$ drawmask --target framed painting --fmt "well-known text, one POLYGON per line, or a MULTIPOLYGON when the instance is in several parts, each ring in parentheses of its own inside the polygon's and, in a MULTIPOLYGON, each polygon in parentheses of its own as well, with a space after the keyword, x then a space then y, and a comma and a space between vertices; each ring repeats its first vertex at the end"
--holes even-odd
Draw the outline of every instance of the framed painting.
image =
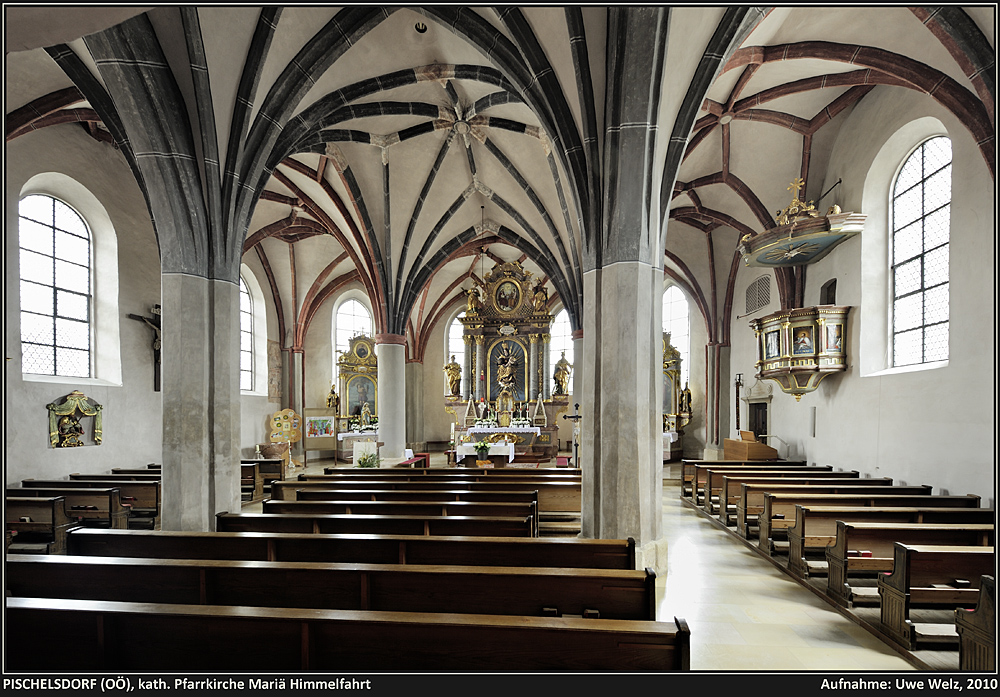
POLYGON ((780 353, 780 349, 779 332, 776 330, 765 333, 765 359, 774 359, 779 357, 780 353))
POLYGON ((843 352, 843 325, 838 323, 836 324, 826 324, 826 338, 825 351, 836 353, 843 352))
POLYGON ((360 415, 363 403, 368 403, 371 414, 377 416, 377 385, 371 377, 364 375, 357 375, 350 378, 347 384, 348 414, 352 416, 360 415))
POLYGON ((797 355, 814 353, 814 345, 813 326, 806 327, 795 327, 793 330, 793 354, 797 355))

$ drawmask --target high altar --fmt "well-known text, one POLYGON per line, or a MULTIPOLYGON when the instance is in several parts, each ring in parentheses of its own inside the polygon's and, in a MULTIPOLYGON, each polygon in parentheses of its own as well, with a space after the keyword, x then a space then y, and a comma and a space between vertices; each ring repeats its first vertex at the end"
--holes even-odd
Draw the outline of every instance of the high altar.
POLYGON ((553 459, 558 452, 557 417, 569 409, 564 368, 556 366, 560 379, 555 379, 549 365, 550 327, 554 317, 548 312, 548 297, 542 278, 533 283, 531 273, 514 261, 495 265, 482 282, 467 291, 466 314, 460 320, 464 326, 465 358, 457 388, 445 398, 445 410, 457 418, 454 437, 456 446, 480 440, 513 443, 515 455, 553 459))

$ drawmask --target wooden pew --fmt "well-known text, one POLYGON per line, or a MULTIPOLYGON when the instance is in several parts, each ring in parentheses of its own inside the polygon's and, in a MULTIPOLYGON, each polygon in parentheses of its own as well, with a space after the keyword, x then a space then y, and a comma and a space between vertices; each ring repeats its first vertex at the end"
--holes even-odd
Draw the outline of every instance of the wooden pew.
POLYGON ((256 464, 262 478, 264 495, 271 495, 270 491, 270 487, 273 481, 286 479, 284 461, 280 458, 262 458, 260 459, 241 459, 241 464, 256 464))
POLYGON ((741 473, 721 472, 709 472, 709 484, 711 495, 708 502, 707 510, 718 515, 719 519, 728 527, 735 518, 741 495, 743 483, 776 483, 805 484, 824 483, 828 481, 860 480, 860 473, 856 471, 833 471, 826 470, 813 472, 771 472, 761 471, 741 473))
POLYGON ((804 506, 800 504, 796 506, 795 524, 788 529, 789 570, 796 576, 803 577, 825 575, 827 571, 825 561, 811 561, 810 557, 825 555, 825 548, 836 541, 837 521, 885 523, 990 523, 995 520, 995 510, 967 507, 960 508, 942 507, 894 507, 804 506))
POLYGON ((468 501, 491 502, 533 503, 537 506, 538 494, 536 490, 518 490, 472 491, 460 489, 431 489, 425 490, 385 489, 355 490, 351 489, 322 488, 318 489, 296 489, 296 500, 316 501, 329 500, 406 501, 468 501))
POLYGON ((980 582, 980 591, 974 612, 961 609, 955 611, 956 630, 959 637, 959 670, 972 671, 996 672, 996 630, 995 575, 983 575, 980 582))
MULTIPOLYGON (((821 484, 745 483, 741 486, 740 502, 737 506, 737 530, 744 538, 750 538, 752 534, 752 525, 756 522, 759 539, 770 539, 774 532, 771 527, 775 524, 774 514, 767 513, 764 508, 769 495, 800 495, 807 494, 828 495, 837 494, 858 495, 865 494, 906 495, 931 495, 932 489, 931 485, 894 485, 891 478, 866 478, 857 480, 838 480, 836 484, 827 482, 821 484)), ((779 526, 774 529, 784 534, 784 530, 779 526)))
POLYGON ((258 463, 241 462, 241 498, 246 503, 258 502, 264 498, 263 478, 260 472, 258 463))
POLYGON ((838 521, 836 541, 825 549, 828 570, 826 595, 841 606, 873 604, 879 599, 874 588, 854 588, 849 581, 849 576, 856 574, 875 574, 893 571, 894 548, 895 542, 916 545, 994 546, 994 524, 919 524, 852 522, 838 521))
POLYGON ((918 644, 935 646, 949 644, 957 648, 959 640, 955 625, 955 608, 975 608, 980 594, 979 587, 983 576, 993 572, 995 564, 994 548, 990 547, 973 547, 914 545, 895 543, 893 572, 878 577, 881 630, 893 641, 910 651, 920 648, 918 644), (915 622, 910 619, 910 609, 922 607, 947 608, 946 622, 938 623, 915 622))
POLYGON ((303 500, 289 501, 268 499, 262 502, 262 513, 320 515, 332 514, 343 515, 471 516, 480 517, 531 517, 534 525, 531 536, 538 537, 538 512, 536 503, 448 501, 425 501, 303 500))
POLYGON ((328 480, 286 480, 272 482, 271 499, 296 500, 298 490, 329 488, 334 485, 337 489, 358 490, 387 489, 417 491, 443 489, 462 489, 470 491, 494 491, 525 490, 538 492, 538 505, 540 513, 557 512, 581 512, 582 482, 559 482, 528 480, 517 478, 492 478, 485 481, 454 480, 445 482, 435 481, 396 481, 379 479, 371 480, 345 480, 332 483, 328 480))
POLYGON ((547 567, 462 566, 170 559, 24 555, 13 554, 6 559, 5 587, 10 596, 135 602, 390 611, 535 616, 585 616, 617 620, 656 620, 655 573, 651 570, 566 569, 547 567))
POLYGON ((681 459, 681 498, 693 498, 694 494, 692 486, 695 475, 695 468, 699 465, 712 465, 718 467, 727 467, 747 466, 756 467, 765 466, 772 467, 795 466, 807 466, 807 461, 769 460, 764 461, 726 460, 681 459))
POLYGON ((63 497, 65 501, 66 515, 70 520, 82 525, 108 527, 114 529, 127 529, 131 508, 122 502, 120 490, 114 487, 98 488, 47 487, 7 487, 6 497, 63 497))
POLYGON ((37 552, 43 554, 64 554, 66 550, 66 535, 68 530, 78 524, 66 516, 65 500, 62 496, 46 497, 15 497, 7 496, 5 505, 6 529, 11 538, 8 544, 8 551, 16 551, 37 552))
POLYGON ((584 671, 645 671, 688 670, 690 666, 690 632, 685 622, 611 621, 598 619, 494 616, 404 612, 354 611, 130 603, 58 599, 8 598, 5 619, 6 631, 20 640, 7 643, 6 668, 13 671, 78 671, 99 670, 216 672, 221 671, 374 671, 378 670, 503 671, 571 670, 584 671), (37 650, 57 636, 74 636, 73 650, 51 652, 37 650))
POLYGON ((144 470, 133 473, 125 474, 106 473, 104 474, 92 473, 72 473, 68 475, 70 480, 94 480, 111 481, 115 480, 134 481, 160 481, 162 478, 162 473, 154 470, 144 470))
POLYGON ((129 480, 125 479, 95 480, 53 479, 48 480, 38 479, 25 479, 20 482, 23 487, 59 488, 63 487, 82 488, 119 488, 122 502, 132 506, 129 519, 129 526, 153 528, 158 520, 161 507, 161 483, 159 479, 148 481, 129 480))
POLYGON ((111 468, 111 474, 125 474, 123 475, 138 474, 147 475, 152 473, 155 474, 162 471, 161 465, 149 464, 144 468, 111 468))
POLYGON ((833 467, 829 465, 816 466, 804 464, 768 463, 755 465, 743 464, 720 464, 709 462, 699 462, 691 467, 691 475, 689 483, 691 490, 691 499, 697 506, 703 506, 705 491, 708 486, 709 471, 734 471, 738 472, 761 471, 832 471, 833 467))
POLYGON ((376 472, 381 471, 376 469, 362 469, 347 474, 325 475, 299 475, 298 481, 325 481, 329 483, 341 481, 371 481, 434 482, 467 481, 510 481, 515 479, 519 481, 558 482, 577 482, 582 481, 580 475, 566 474, 523 475, 519 477, 510 477, 504 478, 482 474, 486 469, 478 469, 466 471, 457 471, 453 470, 449 473, 422 474, 420 470, 398 470, 394 471, 384 470, 387 474, 368 474, 368 472, 376 472))
MULTIPOLYGON (((350 467, 324 467, 324 475, 346 476, 357 475, 389 476, 401 474, 413 474, 423 476, 473 474, 477 476, 511 476, 515 477, 555 475, 564 476, 582 476, 581 470, 577 468, 558 468, 554 467, 540 468, 494 468, 472 469, 449 467, 421 467, 419 472, 401 472, 397 469, 391 467, 387 468, 362 469, 350 467)), ((322 475, 309 475, 304 473, 299 475, 299 479, 311 479, 322 475)))
POLYGON ((222 532, 289 532, 296 533, 422 535, 454 535, 515 537, 532 537, 536 527, 533 517, 404 516, 372 515, 309 515, 256 513, 238 514, 223 512, 216 515, 216 530, 222 532))
POLYGON ((75 555, 163 558, 221 559, 272 561, 298 561, 495 566, 545 566, 571 568, 636 569, 635 541, 569 538, 418 536, 344 534, 320 534, 152 531, 142 530, 117 531, 76 528, 67 534, 68 553, 75 555))
POLYGON ((775 539, 772 534, 785 535, 788 529, 795 525, 798 505, 815 506, 882 507, 888 508, 903 507, 929 508, 933 507, 956 508, 979 508, 982 499, 976 495, 931 495, 930 485, 917 487, 916 493, 890 493, 913 488, 894 486, 889 489, 883 487, 850 493, 819 493, 810 489, 803 493, 788 491, 765 491, 763 510, 758 519, 759 547, 771 555, 775 548, 775 539))

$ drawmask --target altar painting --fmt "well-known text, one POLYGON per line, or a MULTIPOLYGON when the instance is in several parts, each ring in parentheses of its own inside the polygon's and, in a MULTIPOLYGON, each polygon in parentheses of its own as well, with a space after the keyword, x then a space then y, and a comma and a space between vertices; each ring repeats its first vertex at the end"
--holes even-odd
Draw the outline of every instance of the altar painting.
POLYGON ((363 403, 368 403, 370 411, 373 415, 377 414, 377 389, 375 383, 370 377, 363 375, 357 375, 350 379, 347 386, 348 404, 348 414, 352 416, 360 415, 363 403))

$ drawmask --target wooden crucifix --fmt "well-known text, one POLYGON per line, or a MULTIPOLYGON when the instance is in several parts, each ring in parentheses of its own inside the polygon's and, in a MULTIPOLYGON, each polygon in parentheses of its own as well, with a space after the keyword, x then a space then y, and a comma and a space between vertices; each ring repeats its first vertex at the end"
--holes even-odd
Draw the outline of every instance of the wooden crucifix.
POLYGON ((153 329, 154 335, 152 346, 154 358, 154 391, 160 392, 161 336, 161 305, 155 304, 151 310, 152 317, 146 317, 139 315, 130 313, 126 316, 131 319, 143 322, 153 329))

